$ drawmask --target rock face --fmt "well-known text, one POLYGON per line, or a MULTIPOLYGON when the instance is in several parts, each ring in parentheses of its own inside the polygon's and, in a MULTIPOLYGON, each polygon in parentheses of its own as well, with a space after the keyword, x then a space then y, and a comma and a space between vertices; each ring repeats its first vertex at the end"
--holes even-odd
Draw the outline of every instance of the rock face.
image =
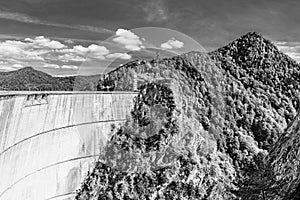
POLYGON ((267 162, 266 169, 266 173, 264 174, 264 178, 268 184, 264 184, 265 186, 266 199, 274 199, 295 200, 300 199, 300 140, 300 113, 298 113, 294 121, 290 124, 285 133, 281 137, 278 142, 270 152, 267 162))
MULTIPOLYGON (((103 90, 132 90, 136 81, 140 92, 136 101, 131 117, 125 126, 121 127, 111 139, 108 146, 78 192, 75 199, 247 199, 253 196, 253 200, 267 198, 268 194, 264 189, 276 170, 280 173, 284 168, 275 168, 283 161, 274 159, 280 151, 276 150, 278 138, 282 136, 286 127, 293 119, 299 106, 299 98, 298 94, 300 66, 294 61, 279 51, 272 43, 256 33, 248 33, 230 44, 213 52, 208 54, 193 52, 167 59, 147 61, 136 61, 123 66, 109 73, 99 82, 98 89, 103 90), (265 170, 268 166, 273 166, 272 170, 265 170), (263 160, 270 161, 265 164, 263 160), (272 148, 271 154, 267 156, 272 148)), ((286 194, 295 190, 285 189, 286 194)))

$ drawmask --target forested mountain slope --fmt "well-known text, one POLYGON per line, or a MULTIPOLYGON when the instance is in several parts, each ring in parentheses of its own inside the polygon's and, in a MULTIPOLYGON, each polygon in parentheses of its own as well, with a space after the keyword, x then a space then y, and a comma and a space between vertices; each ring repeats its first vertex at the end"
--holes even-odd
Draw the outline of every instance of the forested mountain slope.
POLYGON ((264 199, 266 196, 265 185, 261 185, 261 181, 264 177, 270 150, 278 145, 278 138, 282 137, 287 125, 291 123, 299 106, 299 98, 298 94, 300 65, 279 51, 272 43, 256 33, 248 33, 230 44, 209 54, 192 52, 171 58, 148 61, 142 60, 129 63, 107 74, 98 84, 98 90, 133 90, 136 81, 138 86, 139 95, 135 102, 135 106, 127 123, 115 132, 95 167, 89 174, 77 194, 76 199, 246 199, 252 195, 257 199, 264 199))

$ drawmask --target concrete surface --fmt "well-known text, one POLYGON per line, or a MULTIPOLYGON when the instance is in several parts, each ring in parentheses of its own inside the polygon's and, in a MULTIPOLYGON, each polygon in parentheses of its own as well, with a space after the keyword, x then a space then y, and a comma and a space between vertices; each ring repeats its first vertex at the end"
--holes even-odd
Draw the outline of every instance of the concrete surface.
POLYGON ((126 92, 0 92, 0 200, 14 200, 71 199, 74 195, 75 190, 79 187, 80 183, 87 172, 92 166, 104 145, 111 135, 111 130, 112 124, 117 126, 123 123, 129 114, 133 104, 133 99, 136 93, 126 92))

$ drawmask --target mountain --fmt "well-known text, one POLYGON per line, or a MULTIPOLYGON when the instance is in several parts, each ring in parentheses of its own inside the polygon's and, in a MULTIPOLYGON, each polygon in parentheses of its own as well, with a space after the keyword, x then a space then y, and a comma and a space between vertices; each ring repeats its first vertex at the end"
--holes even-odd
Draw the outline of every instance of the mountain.
POLYGON ((216 50, 210 55, 216 55, 222 63, 223 68, 236 78, 241 80, 243 84, 246 88, 251 87, 255 87, 247 77, 250 77, 269 88, 274 89, 277 93, 281 93, 287 97, 293 99, 295 107, 299 107, 297 100, 299 96, 298 90, 300 89, 298 83, 300 80, 300 69, 298 64, 288 56, 279 51, 275 45, 271 42, 255 32, 250 32, 226 46, 216 50))
POLYGON ((50 75, 40 71, 36 70, 31 67, 26 67, 15 71, 5 72, 0 72, 0 89, 3 90, 39 90, 37 91, 44 90, 49 90, 47 91, 54 90, 67 91, 76 90, 95 90, 95 85, 101 77, 101 75, 85 76, 58 77, 54 77, 50 75))
POLYGON ((283 199, 296 200, 300 198, 300 167, 299 163, 300 153, 299 148, 300 150, 300 113, 298 113, 294 120, 288 127, 285 132, 278 141, 274 148, 270 152, 268 156, 267 163, 265 168, 265 172, 263 175, 264 181, 260 184, 261 188, 264 188, 265 192, 266 199, 270 199, 275 200, 283 199))
POLYGON ((6 72, 0 74, 0 81, 1 89, 4 90, 51 90, 52 88, 58 90, 61 88, 61 85, 57 79, 45 73, 35 70, 34 69, 30 67, 26 67, 16 71, 6 72))
MULTIPOLYGON (((217 50, 210 54, 219 62, 221 63, 221 67, 229 74, 237 80, 239 80, 245 90, 248 90, 257 97, 261 96, 264 103, 262 106, 267 109, 274 109, 276 113, 283 117, 286 123, 290 123, 299 108, 299 99, 300 66, 292 59, 278 50, 276 46, 271 42, 255 32, 251 32, 243 36, 226 46, 217 50), (271 105, 267 107, 266 103, 271 105)), ((270 133, 266 134, 264 130, 262 135, 258 135, 259 130, 261 130, 266 116, 262 116, 262 118, 256 117, 256 123, 251 128, 253 133, 257 132, 255 136, 258 141, 264 138, 264 140, 269 142, 261 144, 262 147, 268 149, 273 145, 277 137, 270 133)), ((271 132, 275 133, 279 131, 272 130, 271 132)))
POLYGON ((77 200, 98 199, 270 199, 273 194, 268 188, 276 188, 274 184, 280 186, 282 194, 275 199, 299 199, 299 194, 295 192, 299 186, 298 162, 299 162, 297 146, 293 147, 293 141, 297 144, 299 120, 293 121, 300 104, 298 92, 300 66, 290 58, 279 51, 273 43, 255 32, 250 32, 227 45, 210 53, 192 52, 170 58, 151 60, 137 60, 124 65, 105 75, 96 87, 100 90, 136 90, 135 84, 139 93, 134 103, 132 113, 125 124, 111 138, 93 170, 89 172, 76 196, 77 200), (294 180, 292 184, 283 186, 276 181, 279 174, 286 184, 288 180, 294 180), (285 148, 294 150, 285 152, 285 148))

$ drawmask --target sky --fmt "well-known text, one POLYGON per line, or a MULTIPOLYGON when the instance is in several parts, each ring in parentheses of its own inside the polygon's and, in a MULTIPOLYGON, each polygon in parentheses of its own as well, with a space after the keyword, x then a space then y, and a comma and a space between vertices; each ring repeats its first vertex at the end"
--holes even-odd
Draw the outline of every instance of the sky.
POLYGON ((286 53, 300 63, 300 1, 295 0, 164 0, 33 0, 0 0, 0 71, 9 71, 31 66, 39 70, 58 76, 82 74, 93 74, 102 73, 108 69, 122 64, 146 54, 150 57, 156 55, 158 51, 170 55, 184 53, 192 50, 205 51, 211 51, 226 44, 244 34, 251 31, 256 31, 272 41, 285 53, 286 53))

